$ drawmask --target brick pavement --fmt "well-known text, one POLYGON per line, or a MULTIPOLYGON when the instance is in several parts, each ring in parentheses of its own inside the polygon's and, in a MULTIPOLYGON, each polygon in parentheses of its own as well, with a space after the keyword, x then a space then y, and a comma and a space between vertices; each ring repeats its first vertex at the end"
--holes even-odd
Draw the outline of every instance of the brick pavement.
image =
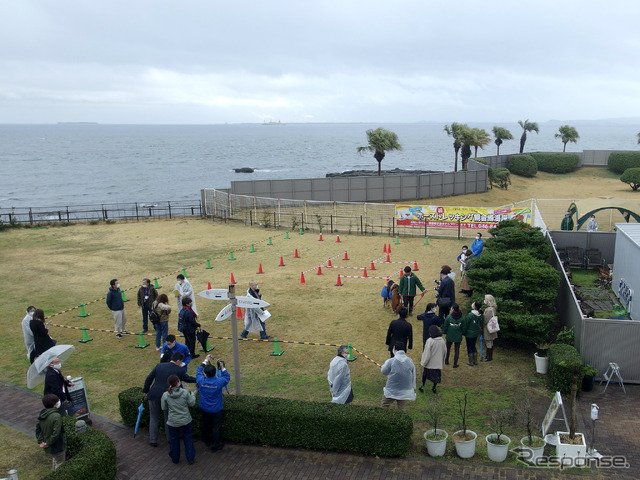
MULTIPOLYGON (((415 458, 392 459, 343 454, 236 444, 227 444, 223 450, 214 454, 207 452, 200 441, 196 443, 196 462, 189 466, 184 459, 177 466, 171 463, 166 442, 162 436, 159 448, 148 447, 146 430, 142 430, 135 440, 131 428, 92 414, 94 426, 107 433, 116 445, 118 462, 117 480, 165 478, 169 471, 173 475, 199 475, 219 479, 243 479, 247 478, 275 480, 302 479, 325 479, 332 480, 336 478, 401 480, 436 479, 488 479, 515 480, 612 478, 617 479, 640 478, 640 440, 634 436, 640 422, 640 386, 629 385, 626 397, 618 386, 610 386, 605 395, 599 394, 604 387, 598 387, 591 393, 582 394, 580 406, 582 421, 588 420, 588 408, 591 402, 599 403, 601 420, 597 427, 596 446, 601 453, 622 453, 628 456, 633 466, 629 471, 587 471, 575 475, 552 470, 538 470, 490 464, 415 458)), ((36 417, 41 408, 40 395, 4 382, 0 382, 0 401, 4 407, 0 410, 0 422, 24 433, 32 435, 36 417)))

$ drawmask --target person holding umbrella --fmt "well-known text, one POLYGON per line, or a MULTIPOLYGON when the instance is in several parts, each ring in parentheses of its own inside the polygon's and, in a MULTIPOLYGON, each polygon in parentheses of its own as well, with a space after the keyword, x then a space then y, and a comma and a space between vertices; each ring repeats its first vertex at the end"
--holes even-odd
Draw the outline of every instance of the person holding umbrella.
POLYGON ((74 383, 66 379, 61 373, 62 363, 59 358, 55 357, 49 364, 46 369, 45 378, 44 395, 53 394, 60 400, 59 412, 62 417, 68 415, 68 408, 71 404, 71 397, 69 391, 69 387, 73 387, 74 383))

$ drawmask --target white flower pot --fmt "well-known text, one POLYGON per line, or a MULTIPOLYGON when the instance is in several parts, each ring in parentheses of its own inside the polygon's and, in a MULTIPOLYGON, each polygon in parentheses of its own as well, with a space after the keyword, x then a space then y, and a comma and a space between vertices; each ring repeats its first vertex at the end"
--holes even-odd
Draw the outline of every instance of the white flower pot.
POLYGON ((546 374, 548 369, 548 364, 549 360, 548 357, 541 357, 536 353, 534 354, 536 365, 536 372, 542 374, 546 374))
MULTIPOLYGON (((525 444, 529 437, 526 436, 521 439, 521 443, 522 449, 528 451, 529 453, 526 460, 531 464, 535 463, 535 460, 543 455, 545 443, 542 447, 531 447, 525 444)), ((534 439, 540 439, 540 437, 533 436, 534 439)))
POLYGON ((568 432, 562 432, 558 431, 556 434, 556 455, 559 459, 562 465, 566 465, 574 467, 585 467, 587 464, 586 456, 587 452, 585 437, 582 433, 576 433, 576 437, 580 436, 581 444, 570 444, 562 443, 560 439, 560 435, 568 435, 568 432))
POLYGON ((452 437, 454 441, 457 454, 461 458, 470 458, 474 456, 476 446, 477 434, 467 428, 466 432, 474 437, 473 439, 465 441, 457 441, 455 438, 456 434, 460 433, 461 435, 462 430, 455 432, 452 437))
POLYGON ((494 433, 495 434, 488 434, 485 438, 487 445, 487 452, 489 459, 495 462, 503 462, 506 458, 508 454, 511 441, 509 437, 503 434, 499 437, 508 443, 502 445, 495 444, 491 442, 496 440, 498 435, 494 433))
POLYGON ((440 429, 436 429, 435 433, 439 435, 443 435, 445 439, 439 440, 431 440, 427 437, 435 431, 432 429, 425 432, 424 435, 425 440, 427 449, 430 456, 435 457, 444 456, 446 449, 446 443, 448 436, 447 432, 440 429))

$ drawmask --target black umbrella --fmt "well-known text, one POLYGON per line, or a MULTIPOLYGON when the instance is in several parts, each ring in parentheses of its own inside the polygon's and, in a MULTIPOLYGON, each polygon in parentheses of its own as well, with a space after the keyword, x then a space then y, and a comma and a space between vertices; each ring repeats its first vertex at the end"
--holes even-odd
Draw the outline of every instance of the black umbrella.
POLYGON ((202 346, 202 348, 204 352, 208 352, 214 349, 214 347, 208 347, 208 343, 207 341, 210 335, 207 331, 203 329, 199 329, 196 334, 196 337, 198 341, 202 346))

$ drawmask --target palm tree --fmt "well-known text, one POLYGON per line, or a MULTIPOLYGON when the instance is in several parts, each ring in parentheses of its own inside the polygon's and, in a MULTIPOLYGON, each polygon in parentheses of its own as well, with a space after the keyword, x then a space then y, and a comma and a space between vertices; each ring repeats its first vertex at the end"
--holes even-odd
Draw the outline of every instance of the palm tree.
POLYGON ((525 144, 527 137, 527 132, 534 131, 539 134, 539 128, 537 123, 531 121, 530 123, 528 119, 523 122, 519 120, 518 123, 523 129, 523 133, 520 140, 520 153, 523 153, 525 144))
POLYGON ((471 156, 471 147, 476 140, 476 136, 474 132, 475 129, 465 128, 462 132, 462 136, 461 140, 462 142, 461 151, 461 155, 462 169, 465 170, 467 169, 468 160, 471 156))
POLYGON ((374 130, 366 130, 369 146, 359 147, 356 150, 361 153, 364 151, 370 151, 374 152, 374 157, 378 163, 378 176, 381 176, 381 163, 384 157, 386 151, 395 150, 402 150, 402 146, 399 144, 397 134, 391 131, 382 128, 378 128, 374 130))
MULTIPOLYGON (((472 135, 472 139, 471 144, 474 148, 474 158, 477 158, 477 153, 478 147, 484 150, 484 146, 490 143, 490 136, 484 129, 474 128, 471 129, 472 135)), ((462 169, 466 170, 466 164, 462 169)))
POLYGON ((513 135, 511 133, 508 129, 502 127, 494 126, 492 130, 495 138, 494 144, 495 143, 497 147, 497 156, 499 156, 499 150, 500 146, 503 142, 503 140, 508 140, 513 139, 513 135))
POLYGON ((568 142, 577 143, 577 141, 580 137, 576 129, 568 125, 564 125, 559 127, 559 131, 555 134, 555 138, 561 138, 563 143, 563 152, 567 151, 566 150, 566 145, 568 142))
POLYGON ((461 124, 454 122, 450 125, 444 125, 444 131, 450 136, 454 139, 453 145, 455 154, 454 157, 455 158, 454 169, 457 173, 458 161, 458 153, 462 145, 462 137, 465 129, 469 129, 466 124, 461 124))
POLYGON ((640 144, 640 131, 637 135, 638 140, 638 144, 640 144))

